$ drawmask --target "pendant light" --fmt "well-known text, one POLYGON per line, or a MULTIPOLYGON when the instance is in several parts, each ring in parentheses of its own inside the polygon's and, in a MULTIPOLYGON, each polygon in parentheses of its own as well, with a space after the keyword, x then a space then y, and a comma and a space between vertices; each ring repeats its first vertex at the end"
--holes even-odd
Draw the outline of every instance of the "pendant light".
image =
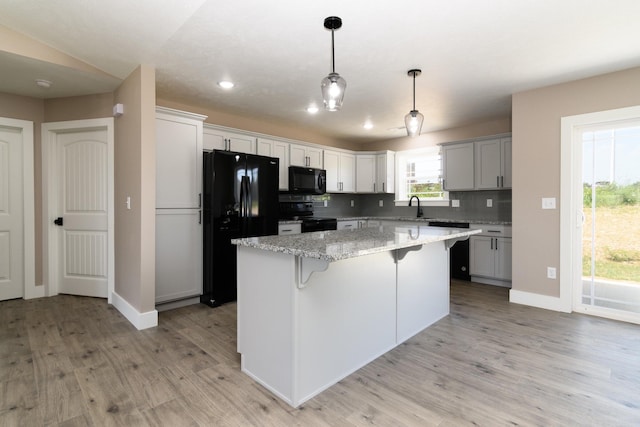
POLYGON ((424 117, 415 107, 415 78, 421 74, 421 69, 412 69, 408 71, 408 75, 413 77, 413 108, 405 117, 405 124, 407 131, 408 136, 413 137, 418 136, 420 133, 424 118, 424 117))
POLYGON ((344 94, 346 87, 346 82, 335 70, 334 39, 334 31, 342 27, 342 20, 338 17, 333 16, 325 18, 324 22, 324 28, 331 30, 331 36, 332 72, 321 81, 321 88, 325 109, 329 111, 335 111, 340 110, 343 102, 344 94))

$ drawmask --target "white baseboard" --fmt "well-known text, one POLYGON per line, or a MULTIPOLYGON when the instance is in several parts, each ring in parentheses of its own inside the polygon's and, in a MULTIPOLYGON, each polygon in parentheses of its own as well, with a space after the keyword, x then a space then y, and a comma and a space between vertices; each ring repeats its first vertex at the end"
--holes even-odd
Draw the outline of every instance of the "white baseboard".
POLYGON ((509 293, 509 301, 513 303, 531 306, 544 309, 563 312, 571 312, 565 309, 560 298, 515 290, 511 289, 509 293))
POLYGON ((112 305, 128 320, 139 330, 140 330, 158 326, 158 314, 157 310, 154 310, 143 313, 138 312, 133 306, 115 292, 112 292, 112 305))

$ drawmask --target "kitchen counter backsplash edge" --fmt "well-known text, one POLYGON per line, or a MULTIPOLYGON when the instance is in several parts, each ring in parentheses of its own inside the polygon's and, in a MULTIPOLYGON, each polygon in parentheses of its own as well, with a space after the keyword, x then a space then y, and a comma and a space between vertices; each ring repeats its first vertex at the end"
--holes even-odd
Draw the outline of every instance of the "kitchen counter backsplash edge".
POLYGON ((465 219, 437 218, 428 218, 406 217, 386 217, 364 216, 359 216, 357 217, 338 217, 337 221, 358 220, 402 221, 413 222, 442 222, 463 223, 476 224, 499 225, 512 225, 511 221, 488 220, 476 219, 467 220, 465 219))

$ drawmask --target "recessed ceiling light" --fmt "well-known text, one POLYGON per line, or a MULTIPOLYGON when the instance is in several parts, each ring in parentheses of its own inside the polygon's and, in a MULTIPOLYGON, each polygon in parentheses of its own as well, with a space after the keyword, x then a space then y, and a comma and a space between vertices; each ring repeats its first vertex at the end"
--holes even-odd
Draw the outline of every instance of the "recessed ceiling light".
POLYGON ((306 111, 311 114, 314 114, 318 112, 319 110, 317 106, 310 106, 306 108, 306 111))
POLYGON ((217 83, 219 87, 223 88, 224 89, 230 89, 234 87, 234 83, 230 81, 221 81, 217 83))
POLYGON ((44 88, 50 88, 52 84, 52 82, 44 79, 36 79, 35 81, 37 85, 38 86, 44 88))
POLYGON ((373 124, 369 121, 368 121, 364 123, 363 127, 368 130, 373 128, 373 124))

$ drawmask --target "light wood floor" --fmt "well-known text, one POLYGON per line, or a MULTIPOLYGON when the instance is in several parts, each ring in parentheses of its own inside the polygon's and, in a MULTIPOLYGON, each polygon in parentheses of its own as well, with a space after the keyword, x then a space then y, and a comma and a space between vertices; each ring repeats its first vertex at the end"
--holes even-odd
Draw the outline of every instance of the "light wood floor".
POLYGON ((235 303, 212 309, 200 304, 159 314, 159 327, 139 332, 103 300, 62 295, 30 301, 17 300, 0 302, 0 426, 164 425, 169 426, 236 426, 257 425, 346 426, 369 425, 396 426, 536 425, 547 426, 640 426, 640 326, 579 315, 557 313, 508 303, 507 289, 466 283, 452 283, 451 315, 296 409, 288 407, 239 371, 239 358, 236 349, 235 303))

